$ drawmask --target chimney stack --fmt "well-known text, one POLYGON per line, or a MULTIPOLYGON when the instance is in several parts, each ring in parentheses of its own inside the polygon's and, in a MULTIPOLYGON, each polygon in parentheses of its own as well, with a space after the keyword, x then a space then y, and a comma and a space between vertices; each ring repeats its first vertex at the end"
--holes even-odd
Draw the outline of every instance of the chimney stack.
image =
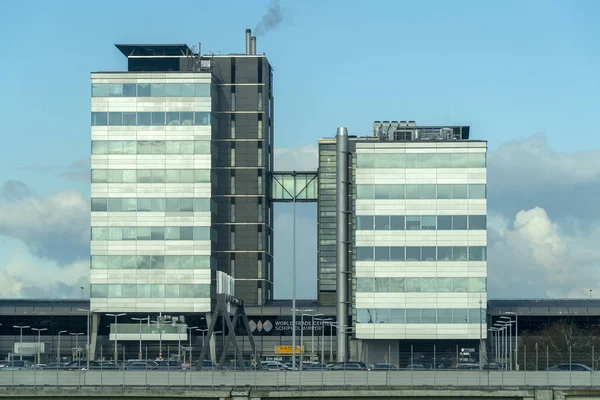
POLYGON ((246 54, 251 54, 251 29, 246 29, 246 54))
POLYGON ((255 55, 256 55, 256 36, 252 36, 251 39, 251 49, 250 54, 255 55))

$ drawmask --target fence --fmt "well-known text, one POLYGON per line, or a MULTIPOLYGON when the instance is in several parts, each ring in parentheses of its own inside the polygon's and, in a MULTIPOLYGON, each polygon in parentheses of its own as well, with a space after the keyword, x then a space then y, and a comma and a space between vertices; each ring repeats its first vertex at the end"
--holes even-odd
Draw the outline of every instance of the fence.
POLYGON ((360 389, 442 389, 446 390, 483 389, 578 388, 594 389, 600 385, 600 375, 596 372, 580 372, 542 371, 538 372, 516 371, 458 371, 454 370, 416 371, 223 371, 132 371, 120 370, 74 371, 50 370, 34 371, 0 371, 0 388, 15 389, 26 387, 78 389, 91 388, 136 389, 163 388, 188 388, 234 389, 238 388, 301 389, 347 388, 360 389))

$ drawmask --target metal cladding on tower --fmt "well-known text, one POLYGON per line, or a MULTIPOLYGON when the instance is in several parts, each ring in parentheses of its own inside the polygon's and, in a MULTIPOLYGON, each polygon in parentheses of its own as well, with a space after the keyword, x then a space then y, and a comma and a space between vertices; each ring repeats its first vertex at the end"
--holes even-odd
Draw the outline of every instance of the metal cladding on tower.
POLYGON ((346 127, 338 127, 336 137, 336 179, 337 185, 336 208, 336 251, 337 255, 336 276, 336 310, 338 326, 337 333, 337 362, 347 361, 347 345, 346 341, 347 337, 344 328, 348 326, 348 258, 349 228, 348 224, 349 212, 349 199, 348 195, 349 175, 349 165, 348 136, 346 127))

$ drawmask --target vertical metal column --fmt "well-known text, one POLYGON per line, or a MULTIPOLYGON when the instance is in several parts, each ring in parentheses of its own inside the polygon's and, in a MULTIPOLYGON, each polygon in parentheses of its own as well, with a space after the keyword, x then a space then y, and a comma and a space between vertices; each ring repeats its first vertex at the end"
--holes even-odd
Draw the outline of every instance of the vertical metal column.
MULTIPOLYGON (((293 224, 292 231, 293 229, 292 239, 293 237, 292 256, 293 259, 292 264, 293 274, 292 281, 293 285, 292 292, 292 369, 296 369, 296 284, 297 286, 296 279, 297 275, 296 270, 296 193, 296 171, 292 171, 293 183, 293 224)), ((299 366, 302 367, 302 362, 299 366)))
POLYGON ((348 136, 346 127, 338 127, 336 137, 336 179, 337 183, 336 190, 337 194, 336 199, 336 261, 337 265, 336 272, 336 311, 338 324, 337 329, 337 361, 342 362, 347 361, 347 343, 346 328, 348 324, 348 244, 349 240, 348 229, 349 203, 348 198, 349 170, 348 159, 348 136))

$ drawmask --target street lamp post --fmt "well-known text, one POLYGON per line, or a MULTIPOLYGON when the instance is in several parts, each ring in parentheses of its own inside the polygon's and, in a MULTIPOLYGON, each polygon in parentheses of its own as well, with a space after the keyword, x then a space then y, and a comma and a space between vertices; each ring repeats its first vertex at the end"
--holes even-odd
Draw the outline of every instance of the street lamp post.
POLYGON ((70 333, 71 336, 75 336, 76 340, 76 358, 78 361, 80 360, 79 353, 78 338, 79 336, 85 334, 83 333, 70 333))
MULTIPOLYGON (((96 311, 96 309, 77 309, 78 311, 82 311, 87 313, 87 331, 86 352, 86 356, 87 370, 89 370, 90 349, 90 316, 93 311, 96 311)), ((82 294, 83 292, 83 287, 82 289, 82 294)))
POLYGON ((493 352, 494 358, 497 362, 498 359, 498 356, 497 351, 498 353, 497 347, 497 343, 496 339, 497 333, 497 328, 491 327, 487 329, 489 330, 487 331, 491 332, 491 345, 493 352))
POLYGON ((159 360, 162 360, 162 331, 163 333, 162 324, 162 318, 161 315, 158 319, 158 321, 149 321, 152 323, 156 324, 159 330, 159 360))
POLYGON ((190 358, 190 369, 191 371, 193 361, 192 352, 192 330, 194 330, 198 328, 198 326, 195 326, 191 327, 186 327, 187 331, 188 329, 189 340, 190 358))
POLYGON ((292 369, 295 369, 296 355, 296 284, 296 194, 296 171, 292 171, 293 185, 293 191, 292 195, 293 201, 293 221, 292 232, 293 230, 292 238, 293 242, 292 249, 292 256, 293 260, 292 265, 292 286, 293 284, 292 293, 292 307, 293 311, 292 320, 292 369))
POLYGON ((117 361, 118 359, 118 352, 117 341, 118 327, 118 323, 117 319, 118 317, 128 315, 125 313, 122 313, 118 314, 106 314, 106 316, 113 317, 115 318, 115 325, 114 352, 114 360, 117 361))
POLYGON ((321 333, 321 363, 324 363, 325 355, 325 350, 324 333, 325 323, 326 321, 330 321, 333 319, 329 318, 323 319, 318 318, 316 319, 322 322, 321 328, 322 326, 321 333))
POLYGON ((515 362, 515 369, 519 370, 518 361, 518 314, 515 312, 506 312, 503 314, 510 315, 514 315, 515 317, 515 348, 514 352, 515 362))
POLYGON ((196 329, 196 331, 198 331, 202 332, 202 349, 204 349, 205 343, 205 332, 206 332, 210 329, 196 329))
MULTIPOLYGON (((304 329, 303 320, 304 315, 309 315, 305 313, 314 311, 311 309, 294 309, 296 308, 292 309, 294 316, 296 312, 300 312, 301 313, 301 317, 300 338, 300 369, 302 369, 303 365, 303 358, 304 354, 303 343, 303 333, 304 329)), ((293 352, 294 357, 295 359, 295 348, 293 352)), ((295 364, 293 361, 293 365, 295 364)))
POLYGON ((141 318, 137 318, 133 317, 135 318, 131 318, 132 320, 139 321, 139 348, 138 359, 141 360, 142 358, 142 321, 148 321, 149 319, 149 317, 141 318))
POLYGON ((58 332, 58 338, 57 355, 57 362, 60 362, 61 342, 60 339, 60 335, 63 333, 67 333, 66 329, 58 332))
POLYGON ((509 317, 503 316, 502 315, 501 319, 504 320, 504 324, 508 326, 508 341, 509 345, 508 349, 509 369, 509 370, 513 370, 512 363, 513 352, 512 339, 512 325, 514 321, 509 317))
POLYGON ((314 325, 315 317, 322 316, 323 314, 321 313, 317 313, 319 314, 311 314, 311 331, 312 335, 311 340, 311 359, 314 358, 315 354, 314 353, 314 325))
POLYGON ((41 354, 40 355, 41 345, 41 331, 45 331, 49 329, 47 328, 30 328, 34 331, 37 331, 38 333, 38 337, 37 356, 37 364, 41 364, 40 360, 41 354))
POLYGON ((13 326, 13 328, 20 329, 20 348, 19 353, 20 359, 21 361, 23 356, 22 356, 23 338, 23 329, 27 329, 31 327, 29 326, 13 326))

